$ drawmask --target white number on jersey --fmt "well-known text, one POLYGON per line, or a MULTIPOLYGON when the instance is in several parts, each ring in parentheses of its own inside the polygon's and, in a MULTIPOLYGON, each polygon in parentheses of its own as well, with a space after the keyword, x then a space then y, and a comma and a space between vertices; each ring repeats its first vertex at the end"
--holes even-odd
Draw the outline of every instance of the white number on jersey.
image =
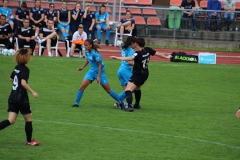
POLYGON ((147 69, 148 67, 149 57, 148 59, 144 59, 142 62, 143 66, 143 69, 147 69))
POLYGON ((16 90, 18 86, 18 78, 15 74, 13 82, 13 90, 16 90))

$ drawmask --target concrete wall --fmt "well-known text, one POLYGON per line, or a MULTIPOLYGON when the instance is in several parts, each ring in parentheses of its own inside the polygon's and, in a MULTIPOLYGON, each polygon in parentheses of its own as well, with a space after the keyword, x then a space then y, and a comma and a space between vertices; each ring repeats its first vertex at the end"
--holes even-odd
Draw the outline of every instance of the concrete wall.
POLYGON ((162 46, 183 46, 188 47, 205 48, 215 48, 232 49, 236 49, 236 48, 240 49, 240 44, 239 42, 235 42, 217 41, 193 40, 179 39, 175 40, 166 38, 145 38, 147 44, 157 45, 162 46))

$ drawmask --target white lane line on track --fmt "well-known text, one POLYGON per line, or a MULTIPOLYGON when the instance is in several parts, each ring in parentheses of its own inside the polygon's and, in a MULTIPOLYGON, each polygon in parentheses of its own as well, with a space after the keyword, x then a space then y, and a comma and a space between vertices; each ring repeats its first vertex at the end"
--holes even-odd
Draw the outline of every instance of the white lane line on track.
MULTIPOLYGON (((147 131, 140 130, 136 130, 121 128, 117 128, 106 126, 91 125, 87 124, 83 124, 67 122, 54 121, 50 121, 40 120, 35 119, 32 121, 46 123, 61 124, 68 125, 79 126, 95 128, 106 129, 119 131, 132 132, 144 134, 158 135, 159 136, 170 137, 184 139, 188 140, 195 141, 199 142, 212 144, 222 146, 236 149, 240 149, 240 146, 236 146, 227 144, 224 143, 211 141, 197 138, 193 138, 182 136, 177 136, 171 135, 160 133, 151 132, 147 131)), ((22 118, 17 118, 20 120, 25 120, 22 118)))

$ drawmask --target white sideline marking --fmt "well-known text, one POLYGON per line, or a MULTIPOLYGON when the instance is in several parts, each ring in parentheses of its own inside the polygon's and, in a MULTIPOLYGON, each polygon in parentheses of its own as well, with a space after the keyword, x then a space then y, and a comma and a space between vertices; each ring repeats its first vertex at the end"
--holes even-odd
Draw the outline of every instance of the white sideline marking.
MULTIPOLYGON (((214 144, 216 145, 223 146, 236 149, 240 149, 240 146, 235 146, 219 142, 216 142, 202 139, 196 138, 192 138, 181 136, 168 135, 168 134, 157 133, 146 131, 140 130, 136 130, 121 128, 107 127, 94 125, 82 124, 75 123, 65 122, 49 121, 39 120, 34 119, 33 121, 35 121, 45 123, 51 123, 60 124, 71 125, 80 126, 96 128, 106 129, 113 130, 124 131, 129 132, 133 132, 145 134, 158 135, 160 136, 171 137, 185 139, 195 141, 206 143, 214 144)), ((23 118, 19 118, 17 119, 24 120, 23 118)))

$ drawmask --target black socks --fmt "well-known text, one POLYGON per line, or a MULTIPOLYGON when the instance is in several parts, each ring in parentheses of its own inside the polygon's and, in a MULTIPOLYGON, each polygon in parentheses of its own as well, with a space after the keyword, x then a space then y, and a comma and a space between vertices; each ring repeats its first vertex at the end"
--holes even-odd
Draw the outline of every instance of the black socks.
POLYGON ((129 91, 125 91, 126 99, 128 104, 128 108, 132 108, 132 92, 128 90, 129 91))
POLYGON ((32 137, 32 133, 33 129, 32 126, 32 122, 26 122, 25 125, 25 130, 26 134, 27 142, 31 142, 32 137))
POLYGON ((5 120, 1 122, 0 123, 0 130, 4 129, 5 128, 10 125, 11 125, 9 121, 10 120, 5 120))
POLYGON ((141 90, 135 90, 134 95, 135 93, 135 96, 136 104, 139 105, 141 97, 141 90))

